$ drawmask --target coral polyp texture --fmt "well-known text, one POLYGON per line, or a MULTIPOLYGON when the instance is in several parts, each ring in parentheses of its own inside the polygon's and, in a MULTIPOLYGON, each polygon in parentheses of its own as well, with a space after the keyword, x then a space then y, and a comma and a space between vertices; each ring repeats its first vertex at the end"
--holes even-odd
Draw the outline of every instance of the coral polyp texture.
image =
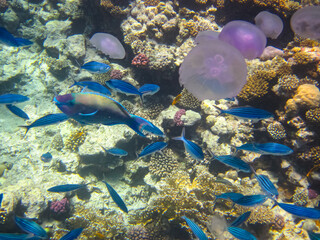
POLYGON ((140 53, 134 57, 131 64, 137 67, 146 67, 148 65, 149 61, 148 57, 144 54, 142 53, 140 53))
POLYGON ((272 123, 271 123, 267 126, 267 130, 269 134, 272 138, 276 140, 283 139, 286 137, 286 131, 282 124, 280 122, 276 122, 276 121, 272 123))

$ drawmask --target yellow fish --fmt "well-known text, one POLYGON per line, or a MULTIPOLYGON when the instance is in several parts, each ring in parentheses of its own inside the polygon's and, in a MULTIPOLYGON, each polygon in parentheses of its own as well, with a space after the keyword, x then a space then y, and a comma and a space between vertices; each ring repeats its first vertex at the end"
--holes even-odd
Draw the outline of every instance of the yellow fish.
POLYGON ((177 95, 174 99, 172 103, 172 105, 174 105, 178 103, 180 101, 182 94, 181 93, 177 95))

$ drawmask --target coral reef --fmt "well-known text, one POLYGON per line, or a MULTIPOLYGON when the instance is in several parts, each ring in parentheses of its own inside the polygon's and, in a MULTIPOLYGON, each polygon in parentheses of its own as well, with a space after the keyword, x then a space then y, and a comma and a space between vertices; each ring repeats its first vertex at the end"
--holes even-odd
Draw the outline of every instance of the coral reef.
POLYGON ((186 110, 184 109, 180 109, 175 113, 174 118, 174 122, 176 126, 184 126, 184 123, 181 119, 182 115, 185 115, 186 114, 186 110))
POLYGON ((269 134, 273 139, 277 140, 285 138, 287 134, 286 135, 286 131, 282 124, 280 122, 274 121, 267 126, 267 130, 269 134))
POLYGON ((171 175, 169 174, 173 174, 178 167, 178 162, 174 152, 170 149, 167 148, 162 151, 162 153, 155 153, 155 154, 151 156, 150 160, 149 169, 151 173, 157 176, 161 177, 165 177, 171 175))
POLYGON ((309 199, 308 195, 308 191, 307 189, 303 189, 297 188, 294 193, 293 197, 292 197, 294 204, 300 206, 304 206, 308 203, 309 199))
POLYGON ((67 215, 70 210, 70 203, 68 199, 66 198, 62 198, 64 199, 54 201, 50 203, 50 210, 51 216, 53 216, 55 218, 59 218, 67 215))
POLYGON ((123 78, 123 74, 121 70, 116 69, 112 69, 110 72, 110 79, 117 79, 121 80, 123 78))
POLYGON ((131 63, 133 65, 137 67, 145 67, 147 66, 149 62, 149 58, 144 54, 142 53, 140 53, 134 57, 131 63))
POLYGON ((129 228, 126 234, 126 237, 131 240, 149 240, 151 239, 149 231, 144 227, 141 225, 136 225, 129 228))
POLYGON ((8 6, 7 0, 0 0, 0 12, 5 12, 7 10, 8 6))
POLYGON ((144 104, 145 109, 144 110, 144 111, 149 118, 152 119, 156 119, 159 115, 164 109, 164 107, 161 103, 152 101, 149 101, 144 104))
POLYGON ((195 97, 190 93, 189 93, 187 89, 184 88, 181 93, 181 97, 180 101, 177 104, 177 106, 181 107, 181 108, 194 110, 199 109, 201 102, 195 97))
POLYGON ((306 115, 306 120, 311 123, 315 124, 320 122, 320 108, 313 108, 315 109, 310 109, 306 112, 305 117, 306 115))
POLYGON ((262 98, 264 96, 268 93, 269 85, 269 83, 265 80, 262 78, 261 78, 254 75, 253 76, 249 76, 246 83, 240 92, 237 97, 245 101, 245 102, 249 102, 254 100, 258 98, 262 98))
POLYGON ((80 127, 82 128, 72 131, 68 138, 65 141, 65 145, 64 143, 65 148, 77 153, 79 146, 83 144, 86 138, 87 134, 87 129, 83 127, 80 127))

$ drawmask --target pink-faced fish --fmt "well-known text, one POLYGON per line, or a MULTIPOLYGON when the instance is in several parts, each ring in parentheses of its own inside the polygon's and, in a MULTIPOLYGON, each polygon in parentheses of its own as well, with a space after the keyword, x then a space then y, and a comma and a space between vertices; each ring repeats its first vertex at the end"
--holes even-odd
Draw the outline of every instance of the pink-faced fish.
POLYGON ((199 226, 194 222, 185 216, 182 216, 182 220, 183 218, 187 223, 189 227, 197 238, 200 240, 208 240, 207 236, 205 234, 199 226))
POLYGON ((104 63, 93 61, 86 63, 80 67, 82 68, 80 69, 84 69, 92 73, 97 73, 99 74, 108 72, 110 70, 110 66, 104 63))
POLYGON ((201 147, 191 141, 186 139, 185 136, 185 128, 183 128, 181 136, 172 138, 174 140, 181 140, 184 144, 184 146, 187 152, 195 159, 199 160, 203 160, 204 159, 204 155, 202 150, 201 147))
POLYGON ((28 219, 15 216, 15 221, 17 225, 18 225, 20 229, 28 233, 33 234, 37 237, 42 238, 40 239, 45 239, 48 237, 46 231, 39 225, 35 222, 28 219))
POLYGON ((63 95, 56 96, 54 100, 58 108, 64 113, 71 118, 83 124, 96 124, 111 125, 124 124, 128 126, 141 136, 146 136, 142 131, 146 131, 159 136, 164 136, 163 132, 158 128, 150 122, 143 118, 130 114, 120 103, 113 99, 103 94, 86 92, 87 93, 75 93, 63 95))
POLYGON ((227 228, 228 232, 230 233, 236 238, 240 240, 257 240, 256 237, 249 232, 243 229, 236 227, 232 227, 232 226, 227 228))

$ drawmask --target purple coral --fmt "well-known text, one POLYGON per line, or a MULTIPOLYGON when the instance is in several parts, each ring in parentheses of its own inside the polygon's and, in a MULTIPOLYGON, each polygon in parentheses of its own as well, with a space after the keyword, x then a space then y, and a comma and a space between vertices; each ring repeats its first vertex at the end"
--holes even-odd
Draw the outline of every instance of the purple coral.
POLYGON ((112 70, 111 70, 110 74, 110 78, 113 79, 117 79, 121 80, 123 76, 123 74, 120 70, 114 69, 112 70))
POLYGON ((308 189, 308 195, 309 199, 313 199, 317 198, 318 194, 315 190, 311 189, 308 189))
POLYGON ((68 199, 66 198, 62 198, 64 199, 54 201, 50 203, 50 210, 53 216, 57 217, 64 216, 69 212, 70 208, 70 204, 68 199))
POLYGON ((244 57, 250 60, 259 57, 262 53, 266 45, 267 41, 266 37, 262 31, 255 25, 245 21, 238 20, 236 21, 232 21, 225 25, 218 37, 222 41, 228 43, 238 49, 244 57))
POLYGON ((176 126, 184 126, 184 123, 181 119, 182 115, 185 115, 186 114, 186 110, 184 109, 179 109, 175 114, 174 118, 174 122, 176 126))

